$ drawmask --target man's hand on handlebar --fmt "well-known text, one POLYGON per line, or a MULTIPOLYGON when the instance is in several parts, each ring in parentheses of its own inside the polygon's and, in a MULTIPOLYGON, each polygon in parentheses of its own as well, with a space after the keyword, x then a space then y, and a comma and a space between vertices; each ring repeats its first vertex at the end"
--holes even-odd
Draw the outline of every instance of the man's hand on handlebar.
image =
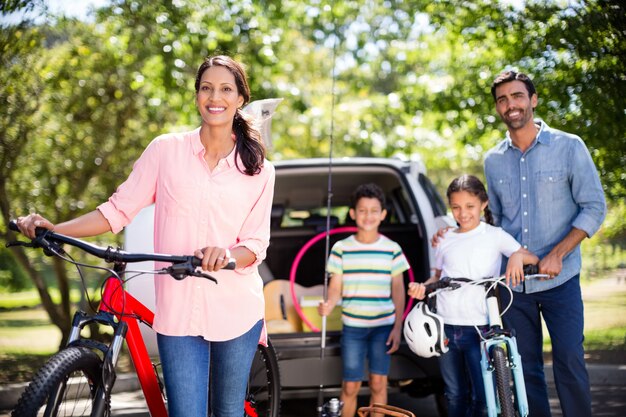
POLYGON ((33 213, 23 217, 18 217, 16 223, 21 233, 30 238, 31 239, 35 239, 35 229, 39 227, 51 230, 54 230, 54 224, 37 213, 33 213))
POLYGON ((553 253, 548 253, 544 258, 540 260, 539 265, 539 272, 547 275, 553 278, 560 274, 562 267, 562 258, 557 255, 553 253))
POLYGON ((231 257, 230 250, 228 249, 217 247, 205 247, 205 248, 196 250, 193 255, 202 260, 201 269, 207 271, 212 272, 217 271, 226 267, 231 263, 235 262, 234 258, 231 257))

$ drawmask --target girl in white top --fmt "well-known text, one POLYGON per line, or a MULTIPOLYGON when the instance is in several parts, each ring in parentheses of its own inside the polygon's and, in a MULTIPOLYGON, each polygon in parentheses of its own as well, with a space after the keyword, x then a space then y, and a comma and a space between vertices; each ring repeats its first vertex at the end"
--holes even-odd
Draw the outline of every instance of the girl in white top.
MULTIPOLYGON (((507 283, 514 286, 523 280, 523 264, 537 264, 538 258, 523 248, 515 239, 500 228, 491 225, 492 219, 485 187, 479 179, 470 175, 464 175, 452 181, 447 190, 447 195, 452 213, 458 225, 456 229, 448 230, 437 246, 435 257, 435 274, 423 284, 411 283, 407 294, 415 298, 423 299, 425 295, 425 285, 437 281, 442 277, 478 279, 500 275, 502 255, 509 257, 506 269, 507 283), (481 212, 484 212, 485 222, 481 221, 481 212)), ((437 312, 444 320, 444 329, 449 341, 449 351, 440 357, 440 365, 444 382, 449 417, 486 415, 485 395, 480 364, 480 339, 474 326, 483 326, 488 324, 484 290, 482 286, 466 285, 457 290, 439 293, 437 297, 437 312)))

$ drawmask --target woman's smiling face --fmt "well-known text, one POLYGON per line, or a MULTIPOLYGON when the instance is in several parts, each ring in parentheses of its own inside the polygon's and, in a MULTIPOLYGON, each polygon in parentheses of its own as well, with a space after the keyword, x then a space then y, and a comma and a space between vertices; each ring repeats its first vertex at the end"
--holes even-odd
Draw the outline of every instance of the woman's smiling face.
POLYGON ((244 98, 239 94, 234 76, 226 67, 220 66, 213 66, 206 69, 202 75, 198 91, 196 95, 196 103, 204 123, 209 125, 216 126, 224 124, 232 124, 233 119, 237 110, 244 102, 244 98))

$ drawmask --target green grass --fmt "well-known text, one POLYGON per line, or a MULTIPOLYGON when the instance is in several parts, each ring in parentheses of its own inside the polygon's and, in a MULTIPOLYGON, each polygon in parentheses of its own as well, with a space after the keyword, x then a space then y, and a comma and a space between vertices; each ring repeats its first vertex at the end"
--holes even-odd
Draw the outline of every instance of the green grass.
MULTIPOLYGON (((0 309, 13 309, 25 307, 26 308, 31 308, 39 306, 42 303, 38 293, 34 288, 30 290, 12 293, 6 292, 0 292, 0 309)), ((82 291, 77 289, 72 289, 70 292, 70 300, 74 303, 78 303, 80 300, 82 291)), ((59 303, 61 298, 58 289, 52 287, 49 292, 51 297, 55 303, 59 303)))
POLYGON ((51 323, 48 316, 44 310, 40 308, 34 309, 23 309, 6 311, 0 312, 0 355, 5 354, 13 355, 18 354, 50 354, 56 351, 61 341, 61 333, 59 329, 51 323))
POLYGON ((585 332, 585 340, 584 344, 586 350, 617 350, 626 351, 626 326, 622 326, 614 328, 590 330, 585 332))
MULTIPOLYGON (((602 278, 587 279, 581 283, 585 310, 584 345, 586 350, 618 350, 626 352, 626 270, 622 269, 613 271, 602 278)), ((544 325, 544 351, 551 351, 550 339, 544 325)))

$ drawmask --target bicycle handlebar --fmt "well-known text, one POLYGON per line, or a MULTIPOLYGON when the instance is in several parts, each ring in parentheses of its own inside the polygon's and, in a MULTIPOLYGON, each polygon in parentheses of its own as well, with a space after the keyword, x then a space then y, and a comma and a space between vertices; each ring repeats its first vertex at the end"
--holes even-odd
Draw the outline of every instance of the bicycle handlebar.
MULTIPOLYGON (((447 288, 452 289, 456 289, 465 283, 476 281, 466 278, 458 278, 443 277, 439 281, 425 285, 426 292, 426 296, 440 290, 447 288)), ((528 265, 524 265, 523 271, 525 278, 534 278, 543 277, 545 276, 539 273, 538 265, 532 264, 528 265)), ((493 283, 493 279, 486 278, 485 284, 493 283)))
MULTIPOLYGON (((195 276, 208 278, 217 283, 215 279, 208 274, 196 272, 196 268, 201 266, 202 260, 194 256, 182 256, 154 253, 133 253, 111 247, 103 248, 79 239, 60 234, 47 229, 38 227, 35 231, 36 237, 29 243, 19 241, 6 243, 6 247, 19 245, 23 246, 43 249, 44 253, 48 256, 65 253, 60 244, 67 244, 78 248, 109 263, 133 263, 147 261, 155 261, 173 264, 164 270, 178 280, 183 279, 187 276, 195 276)), ((9 229, 16 232, 20 232, 15 220, 10 220, 9 229)), ((222 269, 235 269, 235 262, 230 262, 222 269)))

